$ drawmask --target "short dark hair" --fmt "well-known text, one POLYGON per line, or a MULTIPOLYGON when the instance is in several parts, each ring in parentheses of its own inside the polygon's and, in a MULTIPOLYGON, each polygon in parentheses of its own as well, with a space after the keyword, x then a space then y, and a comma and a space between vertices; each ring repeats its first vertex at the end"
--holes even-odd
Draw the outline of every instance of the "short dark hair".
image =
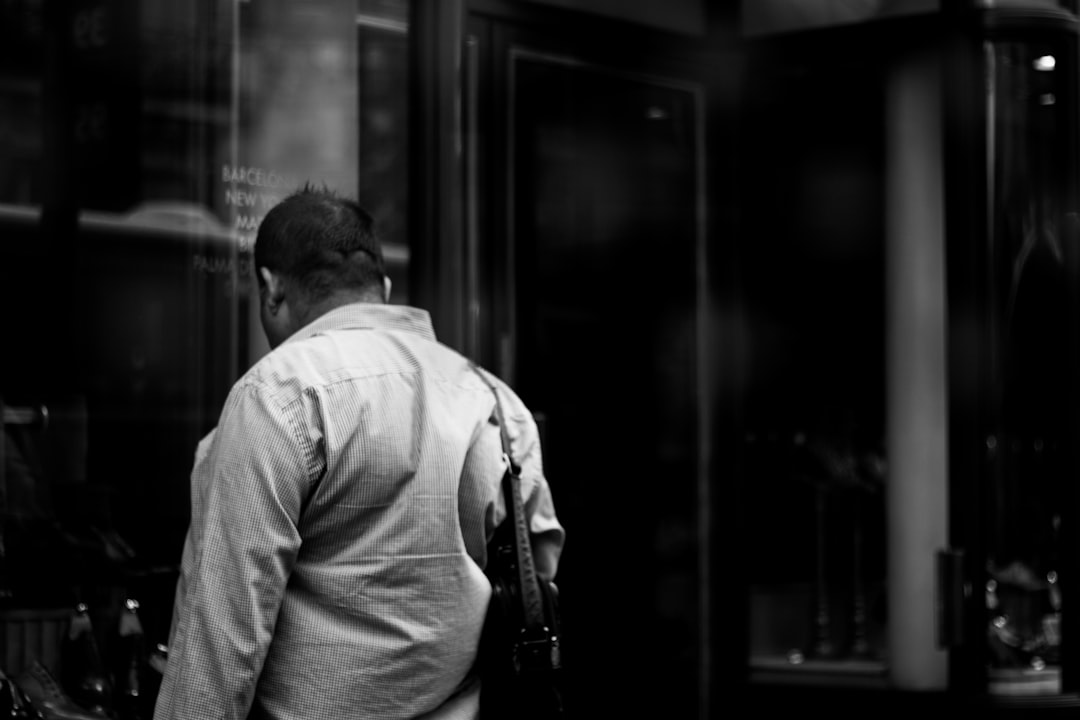
POLYGON ((341 197, 327 188, 315 188, 306 184, 273 207, 261 221, 256 237, 254 256, 256 268, 265 267, 291 280, 311 303, 321 302, 336 291, 364 292, 381 291, 385 275, 384 260, 373 217, 355 201, 341 197))

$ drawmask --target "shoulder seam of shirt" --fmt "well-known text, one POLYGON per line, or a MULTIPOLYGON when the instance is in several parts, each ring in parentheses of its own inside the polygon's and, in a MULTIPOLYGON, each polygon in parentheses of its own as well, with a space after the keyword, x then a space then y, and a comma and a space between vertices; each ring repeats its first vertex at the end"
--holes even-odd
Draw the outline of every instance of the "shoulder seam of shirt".
POLYGON ((296 397, 284 403, 281 402, 280 394, 276 392, 273 387, 262 378, 253 376, 245 376, 240 383, 242 388, 263 395, 271 405, 288 425, 289 432, 297 446, 303 454, 302 464, 310 486, 314 485, 318 478, 318 473, 314 459, 314 451, 305 440, 292 414, 291 410, 299 401, 304 392, 297 393, 296 397))

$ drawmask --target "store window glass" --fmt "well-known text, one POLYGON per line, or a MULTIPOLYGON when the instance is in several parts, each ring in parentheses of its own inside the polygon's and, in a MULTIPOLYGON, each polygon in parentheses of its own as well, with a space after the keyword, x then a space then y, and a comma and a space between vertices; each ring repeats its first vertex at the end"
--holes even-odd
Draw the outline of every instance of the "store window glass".
POLYGON ((108 643, 127 597, 136 598, 149 644, 166 641, 173 589, 188 517, 188 476, 198 441, 213 427, 232 383, 268 349, 258 320, 252 245, 260 219, 277 200, 306 183, 354 197, 374 213, 384 239, 397 304, 409 300, 406 211, 408 34, 408 0, 199 0, 179 4, 162 0, 0 0, 0 297, 7 308, 0 359, 0 403, 4 443, 0 458, 0 610, 45 632, 15 630, 0 637, 11 675, 38 657, 56 670, 63 660, 59 632, 77 603, 86 603, 100 639, 108 643))
POLYGON ((852 679, 883 678, 887 659, 885 496, 888 472, 886 451, 884 151, 882 84, 871 69, 842 66, 763 76, 748 92, 747 148, 754 160, 743 180, 742 214, 745 231, 739 266, 745 316, 747 361, 742 410, 744 426, 742 460, 746 515, 740 520, 745 535, 754 539, 743 548, 749 581, 749 660, 752 671, 763 677, 821 672, 852 679))
POLYGON ((1071 450, 1069 393, 1063 390, 1072 386, 1075 312, 1072 307, 1076 230, 1072 156, 1065 150, 1076 131, 1069 123, 1074 92, 1068 85, 1067 43, 1004 40, 986 43, 988 117, 988 174, 990 178, 990 234, 993 268, 989 313, 996 352, 990 358, 992 376, 998 379, 988 404, 995 420, 986 438, 989 473, 985 523, 988 530, 984 594, 988 619, 987 638, 991 690, 1008 694, 1056 693, 1061 691, 1061 572, 1070 557, 1063 543, 1062 526, 1070 521, 1071 450))

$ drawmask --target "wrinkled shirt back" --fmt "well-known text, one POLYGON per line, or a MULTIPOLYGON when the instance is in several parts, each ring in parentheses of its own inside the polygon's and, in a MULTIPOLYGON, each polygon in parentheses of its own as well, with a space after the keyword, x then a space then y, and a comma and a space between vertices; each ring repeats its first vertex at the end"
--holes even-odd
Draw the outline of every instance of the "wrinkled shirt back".
MULTIPOLYGON (((483 573, 487 538, 505 514, 499 487, 504 467, 493 414, 494 397, 459 354, 437 342, 426 312, 402 306, 358 304, 335 309, 294 335, 251 368, 232 389, 216 429, 200 443, 192 476, 192 514, 178 586, 168 664, 154 720, 189 720, 256 716, 277 720, 475 717, 479 687, 470 678, 491 587, 483 573)), ((497 380, 517 461, 522 465, 526 510, 537 538, 536 559, 540 572, 553 577, 563 538, 543 473, 536 425, 527 409, 508 387, 497 380)))

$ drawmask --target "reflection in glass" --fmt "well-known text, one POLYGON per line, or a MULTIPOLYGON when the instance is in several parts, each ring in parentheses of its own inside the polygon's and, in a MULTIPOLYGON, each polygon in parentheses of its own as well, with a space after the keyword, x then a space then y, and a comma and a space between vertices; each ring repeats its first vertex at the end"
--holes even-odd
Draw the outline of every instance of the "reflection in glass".
POLYGON ((0 0, 0 300, 10 310, 2 329, 11 340, 0 354, 0 407, 50 409, 48 426, 7 427, 0 450, 0 478, 15 487, 0 517, 0 539, 14 536, 13 512, 42 523, 19 535, 21 547, 40 552, 0 589, 18 589, 17 598, 0 597, 0 605, 66 605, 74 594, 104 608, 117 586, 140 589, 143 621, 153 642, 164 641, 169 625, 175 571, 188 518, 188 478, 196 445, 215 423, 232 383, 260 354, 261 331, 252 308, 251 242, 259 220, 272 201, 303 178, 357 196, 376 212, 384 231, 397 303, 408 299, 405 211, 407 52, 407 0, 346 0, 176 3, 165 0, 82 0, 78 3, 0 0))
POLYGON ((1068 482, 1066 459, 1068 418, 1069 353, 1070 339, 1068 275, 1063 240, 1069 157, 1062 144, 1066 136, 1064 105, 1056 102, 1063 89, 1056 48, 1031 42, 988 42, 984 51, 989 73, 989 171, 991 180, 992 316, 993 344, 1001 349, 993 358, 993 376, 1001 379, 993 401, 997 424, 995 463, 987 506, 989 535, 985 585, 991 684, 999 692, 1060 692, 1060 590, 1057 583, 1060 564, 1060 515, 1068 482))
POLYGON ((406 206, 408 182, 408 48, 407 3, 402 0, 374 2, 361 2, 357 20, 359 71, 359 137, 358 198, 377 218, 393 285, 391 302, 405 304, 409 302, 408 275, 408 219, 406 206))

